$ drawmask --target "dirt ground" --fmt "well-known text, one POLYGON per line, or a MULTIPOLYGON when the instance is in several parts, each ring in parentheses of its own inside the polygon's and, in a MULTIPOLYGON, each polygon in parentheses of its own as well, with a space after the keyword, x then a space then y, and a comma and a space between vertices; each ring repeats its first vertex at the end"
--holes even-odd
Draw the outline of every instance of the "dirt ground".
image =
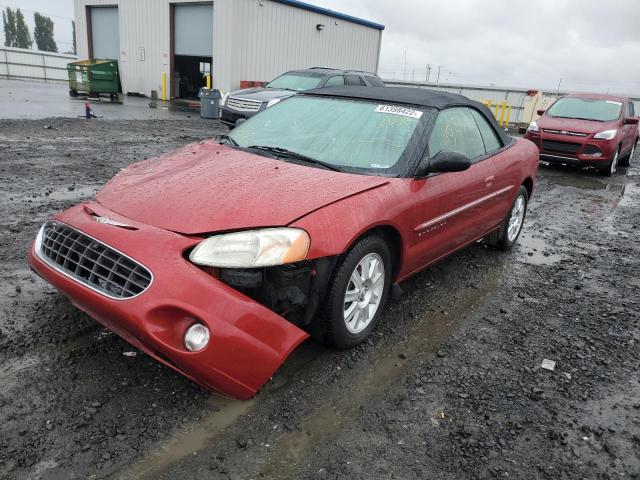
POLYGON ((25 254, 41 223, 55 212, 92 196, 102 184, 126 164, 226 131, 216 123, 198 120, 95 121, 51 120, 0 120, 0 260, 4 266, 0 291, 0 478, 22 479, 183 478, 241 479, 294 478, 464 479, 468 478, 551 479, 591 479, 640 478, 640 243, 640 170, 633 166, 610 178, 569 168, 541 168, 539 182, 519 245, 506 254, 476 244, 404 283, 405 297, 390 305, 371 341, 349 352, 336 352, 310 341, 302 345, 255 398, 247 402, 229 400, 207 392, 146 356, 98 325, 27 269, 25 254), (540 368, 544 358, 557 362, 553 371, 540 368))

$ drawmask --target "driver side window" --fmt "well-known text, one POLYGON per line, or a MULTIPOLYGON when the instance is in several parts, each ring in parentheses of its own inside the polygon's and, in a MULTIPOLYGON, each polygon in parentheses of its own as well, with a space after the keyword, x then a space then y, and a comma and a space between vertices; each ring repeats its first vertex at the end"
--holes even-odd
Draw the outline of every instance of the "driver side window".
POLYGON ((440 111, 433 127, 428 145, 429 151, 429 157, 432 158, 440 152, 445 151, 459 152, 472 159, 482 156, 486 153, 482 137, 478 128, 477 124, 468 108, 464 107, 455 107, 440 111))

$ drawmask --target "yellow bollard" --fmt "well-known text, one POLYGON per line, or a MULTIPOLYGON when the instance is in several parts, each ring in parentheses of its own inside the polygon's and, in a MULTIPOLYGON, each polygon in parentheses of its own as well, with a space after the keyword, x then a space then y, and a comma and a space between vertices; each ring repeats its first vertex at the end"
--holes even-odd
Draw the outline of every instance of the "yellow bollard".
POLYGON ((161 95, 162 101, 166 101, 167 100, 166 95, 166 72, 163 71, 162 73, 161 80, 161 95))
POLYGON ((211 75, 206 75, 206 89, 209 90, 211 89, 211 75))
POLYGON ((506 100, 503 100, 501 107, 500 123, 500 127, 504 125, 504 121, 506 110, 506 100))
POLYGON ((506 125, 507 127, 510 123, 510 117, 512 108, 511 104, 510 106, 509 104, 507 112, 506 125))
POLYGON ((499 117, 498 114, 499 109, 500 105, 498 104, 496 104, 494 111, 494 117, 495 117, 497 121, 499 117))

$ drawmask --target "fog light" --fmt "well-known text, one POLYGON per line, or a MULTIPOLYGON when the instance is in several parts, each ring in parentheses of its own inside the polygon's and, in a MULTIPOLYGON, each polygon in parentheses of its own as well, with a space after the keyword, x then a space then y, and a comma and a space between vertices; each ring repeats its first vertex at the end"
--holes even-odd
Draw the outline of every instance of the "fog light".
POLYGON ((206 347, 209 341, 210 335, 209 329, 205 326, 201 324, 197 323, 194 324, 186 331, 184 339, 185 347, 187 350, 195 352, 200 351, 206 347))

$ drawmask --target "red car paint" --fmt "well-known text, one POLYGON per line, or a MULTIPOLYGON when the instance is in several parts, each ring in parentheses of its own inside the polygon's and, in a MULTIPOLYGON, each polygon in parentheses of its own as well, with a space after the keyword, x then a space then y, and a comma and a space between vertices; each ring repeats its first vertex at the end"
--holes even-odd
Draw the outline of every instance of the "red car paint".
POLYGON ((553 117, 545 112, 536 122, 539 128, 539 132, 526 131, 525 138, 533 142, 539 147, 541 160, 557 163, 563 163, 598 167, 605 166, 610 162, 616 151, 620 148, 620 157, 628 154, 638 140, 638 132, 637 117, 629 114, 629 104, 633 105, 628 98, 609 95, 581 94, 573 94, 561 98, 578 98, 608 100, 622 103, 623 107, 620 117, 610 122, 591 121, 582 119, 553 117), (599 140, 593 138, 595 134, 612 129, 618 130, 616 136, 610 140, 599 140), (601 156, 596 157, 589 154, 586 148, 592 146, 597 147, 601 152, 601 156), (562 147, 568 144, 575 144, 579 145, 576 152, 566 150, 562 147), (626 123, 629 118, 635 119, 636 124, 626 123))
POLYGON ((261 226, 295 226, 306 230, 312 238, 308 260, 342 254, 366 231, 382 227, 397 239, 401 255, 393 279, 399 281, 494 230, 504 220, 521 184, 533 191, 538 163, 537 150, 529 141, 517 140, 488 159, 474 164, 465 172, 445 173, 418 179, 355 175, 292 164, 236 150, 210 141, 190 146, 172 154, 133 165, 116 176, 97 196, 97 201, 75 207, 54 218, 130 256, 155 274, 152 283, 142 295, 126 300, 113 299, 95 292, 48 265, 31 246, 29 262, 41 276, 71 298, 77 306, 140 349, 207 388, 243 399, 253 396, 297 345, 308 337, 307 333, 268 309, 188 262, 184 253, 201 241, 203 233, 261 226), (187 352, 182 344, 184 331, 197 320, 211 329, 211 343, 200 352, 187 352), (91 213, 131 226, 127 228, 97 222, 91 213))
POLYGON ((338 201, 343 198, 386 183, 387 179, 380 177, 337 173, 278 161, 225 147, 212 140, 188 146, 170 154, 135 164, 115 176, 97 195, 98 202, 121 215, 161 228, 185 234, 194 234, 288 224, 316 208, 338 201), (244 167, 250 162, 251 168, 244 167))

